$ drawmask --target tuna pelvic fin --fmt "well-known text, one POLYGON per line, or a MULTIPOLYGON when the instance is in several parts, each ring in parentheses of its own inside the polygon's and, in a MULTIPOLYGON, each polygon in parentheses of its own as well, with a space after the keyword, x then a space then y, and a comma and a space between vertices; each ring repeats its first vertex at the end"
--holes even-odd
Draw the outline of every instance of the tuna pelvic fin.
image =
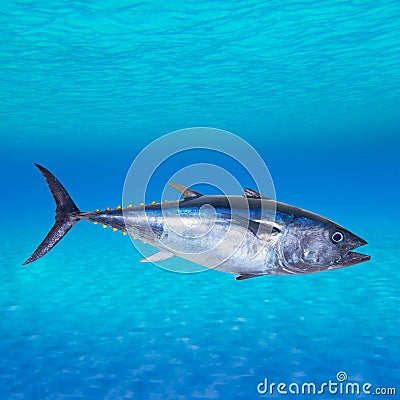
POLYGON ((260 275, 244 274, 242 275, 240 275, 235 278, 235 280, 244 280, 259 276, 260 275))
POLYGON ((185 186, 179 184, 175 184, 171 182, 168 183, 168 184, 176 189, 186 198, 196 198, 202 196, 202 194, 195 191, 185 186))
POLYGON ((56 203, 56 215, 55 219, 56 221, 53 227, 39 246, 34 252, 22 265, 25 265, 37 260, 44 255, 56 245, 64 236, 79 220, 79 215, 80 211, 71 198, 67 191, 53 174, 45 168, 37 164, 35 164, 44 177, 47 183, 53 197, 56 203))
POLYGON ((140 262, 154 262, 161 261, 174 257, 174 254, 168 251, 163 249, 151 256, 140 260, 140 262))

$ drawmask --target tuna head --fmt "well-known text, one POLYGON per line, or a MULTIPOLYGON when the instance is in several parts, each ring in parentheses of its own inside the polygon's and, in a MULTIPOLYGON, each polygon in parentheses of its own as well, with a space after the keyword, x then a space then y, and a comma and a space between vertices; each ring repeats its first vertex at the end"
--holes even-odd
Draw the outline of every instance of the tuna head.
POLYGON ((288 273, 310 273, 341 268, 360 263, 369 260, 370 256, 351 251, 354 249, 367 244, 367 242, 343 228, 332 222, 319 217, 315 219, 307 217, 296 217, 289 223, 281 241, 280 248, 282 266, 288 273))

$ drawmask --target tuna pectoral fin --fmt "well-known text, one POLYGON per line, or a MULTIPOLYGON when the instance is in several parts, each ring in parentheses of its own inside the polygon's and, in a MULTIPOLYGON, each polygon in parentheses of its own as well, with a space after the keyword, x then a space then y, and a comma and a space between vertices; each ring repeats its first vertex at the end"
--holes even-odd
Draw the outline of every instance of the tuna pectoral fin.
POLYGON ((281 232, 277 223, 269 221, 265 221, 261 223, 256 221, 239 216, 234 214, 222 213, 224 215, 231 218, 234 221, 241 226, 251 231, 255 237, 261 234, 273 235, 281 232))
POLYGON ((235 280, 244 280, 259 276, 261 275, 244 274, 242 275, 240 275, 235 278, 235 280))
POLYGON ((151 256, 140 260, 140 262, 153 262, 162 261, 171 258, 175 256, 174 254, 166 250, 160 250, 159 252, 151 256))
POLYGON ((45 168, 37 164, 35 164, 45 178, 56 204, 56 221, 54 225, 43 241, 30 257, 22 264, 25 265, 37 260, 44 255, 56 245, 72 227, 74 225, 79 221, 79 215, 80 211, 72 200, 67 191, 53 174, 45 168))

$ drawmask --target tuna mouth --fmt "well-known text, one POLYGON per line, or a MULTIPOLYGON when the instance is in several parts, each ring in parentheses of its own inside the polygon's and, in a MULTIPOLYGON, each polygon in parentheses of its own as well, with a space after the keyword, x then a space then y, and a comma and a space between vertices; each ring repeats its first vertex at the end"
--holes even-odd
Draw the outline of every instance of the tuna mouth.
POLYGON ((357 264, 371 260, 371 256, 352 251, 353 249, 366 245, 367 243, 366 241, 360 238, 356 238, 358 239, 353 247, 350 249, 337 260, 337 263, 341 265, 342 266, 349 266, 357 264))
POLYGON ((357 264, 368 261, 372 258, 368 255, 362 254, 357 252, 349 251, 336 262, 342 266, 349 266, 357 264))

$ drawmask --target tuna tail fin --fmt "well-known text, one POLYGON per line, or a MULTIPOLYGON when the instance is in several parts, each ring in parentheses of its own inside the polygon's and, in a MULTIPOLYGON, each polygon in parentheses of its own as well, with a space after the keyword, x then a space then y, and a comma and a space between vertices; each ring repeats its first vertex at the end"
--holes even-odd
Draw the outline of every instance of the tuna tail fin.
POLYGON ((44 177, 56 203, 56 212, 55 223, 50 231, 42 242, 34 252, 22 265, 25 265, 37 260, 43 256, 57 244, 64 236, 79 220, 79 215, 80 211, 71 198, 67 191, 53 174, 45 168, 37 164, 35 164, 44 177))

